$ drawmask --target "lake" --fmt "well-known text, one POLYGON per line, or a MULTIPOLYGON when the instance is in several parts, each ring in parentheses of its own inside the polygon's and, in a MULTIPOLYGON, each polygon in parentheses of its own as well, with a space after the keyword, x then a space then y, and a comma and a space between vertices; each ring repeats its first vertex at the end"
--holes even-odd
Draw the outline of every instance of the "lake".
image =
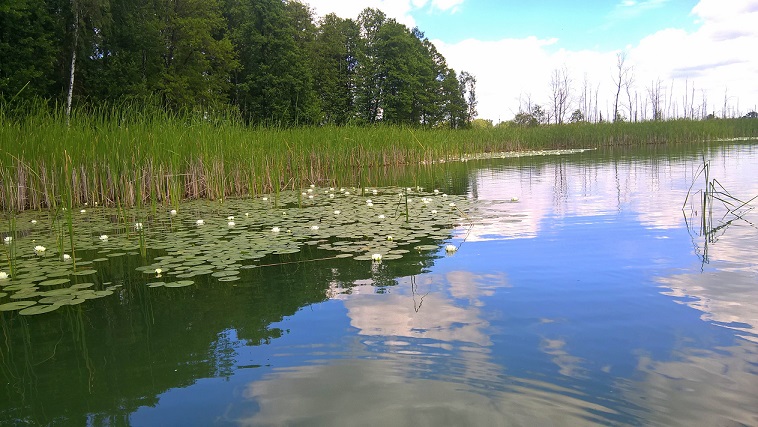
POLYGON ((758 195, 758 145, 747 141, 696 146, 653 146, 440 163, 414 183, 387 183, 413 189, 379 189, 378 195, 353 195, 362 206, 368 196, 388 214, 364 223, 390 244, 355 236, 354 219, 324 221, 334 208, 328 189, 318 187, 280 202, 301 215, 281 230, 300 235, 297 246, 269 229, 283 216, 277 208, 251 212, 253 201, 230 201, 206 210, 198 201, 181 205, 179 222, 160 209, 133 217, 91 207, 75 218, 85 237, 76 254, 79 276, 54 269, 53 247, 67 244, 66 229, 48 213, 27 212, 14 219, 17 273, 0 284, 0 305, 29 300, 34 308, 47 301, 50 312, 24 316, 18 308, 0 311, 0 425, 145 426, 275 426, 646 425, 758 425, 758 214, 746 202, 758 195), (44 258, 28 249, 39 243, 48 245, 44 258), (306 206, 312 193, 323 197, 317 206, 306 206), (256 244, 277 248, 256 256, 256 244), (430 201, 441 213, 417 207, 430 201), (713 195, 703 210, 703 189, 713 195), (204 231, 193 221, 205 215, 204 231), (370 259, 374 252, 384 255, 379 263, 370 259), (82 293, 71 297, 70 282, 82 293), (32 228, 31 217, 47 227, 32 228), (124 225, 142 221, 135 231, 124 225), (326 228, 346 228, 326 235, 326 228))

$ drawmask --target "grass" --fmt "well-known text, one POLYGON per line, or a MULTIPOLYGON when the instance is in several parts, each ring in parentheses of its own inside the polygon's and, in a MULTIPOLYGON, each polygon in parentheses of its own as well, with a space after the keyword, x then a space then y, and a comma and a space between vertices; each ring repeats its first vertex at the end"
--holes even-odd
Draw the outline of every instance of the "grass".
POLYGON ((125 105, 75 111, 68 127, 60 109, 40 104, 27 106, 24 112, 0 104, 0 210, 15 212, 24 210, 90 205, 120 206, 175 205, 186 199, 217 199, 272 193, 317 184, 323 186, 391 184, 396 167, 403 166, 407 173, 418 173, 429 163, 459 159, 467 154, 561 148, 590 148, 602 146, 701 142, 717 138, 758 137, 758 120, 746 119, 628 123, 577 124, 531 128, 506 127, 458 130, 379 126, 373 127, 249 128, 228 113, 176 115, 153 107, 125 105))

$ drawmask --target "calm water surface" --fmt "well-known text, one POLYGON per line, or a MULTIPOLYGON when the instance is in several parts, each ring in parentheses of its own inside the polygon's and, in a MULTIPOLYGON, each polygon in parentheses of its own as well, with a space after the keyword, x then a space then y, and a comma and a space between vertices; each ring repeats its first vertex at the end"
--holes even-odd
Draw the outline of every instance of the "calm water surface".
MULTIPOLYGON (((254 269, 234 286, 210 279, 201 285, 181 289, 147 288, 134 270, 140 259, 113 265, 112 274, 131 284, 118 294, 72 310, 22 318, 1 312, 0 361, 0 424, 9 425, 255 426, 260 425, 354 426, 527 425, 758 425, 758 213, 751 211, 709 235, 701 235, 701 205, 683 205, 703 157, 710 162, 710 175, 734 196, 746 200, 758 195, 758 145, 742 144, 709 148, 705 153, 681 148, 657 148, 653 151, 599 151, 551 157, 525 157, 441 166, 440 181, 428 183, 450 192, 463 192, 477 202, 465 225, 454 230, 449 241, 461 247, 455 254, 416 255, 379 264, 342 259, 254 269)), ((716 203, 713 213, 713 228, 731 219, 716 203)), ((692 194, 706 186, 702 178, 694 183, 692 194)))

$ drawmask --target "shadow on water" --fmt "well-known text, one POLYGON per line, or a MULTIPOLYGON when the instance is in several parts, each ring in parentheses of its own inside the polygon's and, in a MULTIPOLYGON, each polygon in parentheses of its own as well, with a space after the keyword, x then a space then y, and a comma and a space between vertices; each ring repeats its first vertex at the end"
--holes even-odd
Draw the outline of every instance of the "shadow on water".
POLYGON ((0 312, 0 370, 3 380, 0 419, 3 425, 129 425, 129 415, 139 407, 157 405, 157 396, 170 389, 186 387, 203 378, 228 377, 237 369, 234 354, 236 346, 256 346, 270 343, 288 332, 272 325, 308 306, 326 301, 330 295, 349 293, 356 282, 370 280, 380 293, 396 285, 396 278, 420 273, 430 266, 436 256, 428 253, 410 254, 408 262, 377 264, 330 257, 322 261, 306 262, 326 256, 325 251, 307 247, 301 254, 272 255, 261 263, 271 265, 245 270, 236 284, 222 283, 209 276, 197 280, 194 286, 173 289, 146 287, 144 275, 134 270, 145 262, 140 256, 123 257, 109 261, 110 281, 125 284, 112 296, 37 316, 24 316, 11 312, 0 312), (231 346, 226 336, 229 330, 235 331, 237 343, 231 346))

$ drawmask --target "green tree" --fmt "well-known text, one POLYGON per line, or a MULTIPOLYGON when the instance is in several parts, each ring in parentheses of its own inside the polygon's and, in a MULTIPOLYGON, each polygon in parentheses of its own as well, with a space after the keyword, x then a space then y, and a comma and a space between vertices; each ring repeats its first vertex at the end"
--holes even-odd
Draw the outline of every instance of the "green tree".
POLYGON ((356 75, 357 61, 357 51, 360 40, 360 31, 357 23, 351 20, 342 19, 333 14, 329 14, 321 20, 317 33, 313 53, 313 65, 314 87, 319 96, 320 109, 323 115, 323 121, 339 125, 349 123, 355 116, 356 75))
POLYGON ((177 107, 190 107, 196 105, 212 105, 225 101, 229 86, 229 73, 237 66, 231 41, 225 36, 226 23, 216 0, 163 0, 161 11, 166 23, 160 30, 164 47, 163 55, 164 65, 163 76, 159 84, 160 90, 168 104, 177 107))
POLYGON ((478 100, 476 96, 476 84, 477 82, 475 76, 465 71, 462 71, 459 77, 463 95, 467 105, 466 122, 469 125, 478 114, 477 110, 478 100))
POLYGON ((238 105, 244 116, 252 123, 274 123, 289 124, 310 123, 318 120, 317 100, 308 66, 308 55, 297 42, 298 33, 294 24, 295 20, 282 0, 233 0, 232 15, 230 19, 232 37, 238 53, 241 67, 234 77, 233 102, 238 105))
POLYGON ((583 114, 579 109, 575 109, 572 113, 569 119, 571 123, 575 123, 584 122, 585 118, 583 114))
POLYGON ((59 86, 56 90, 55 68, 58 54, 62 47, 59 34, 64 33, 63 21, 56 11, 55 2, 40 0, 1 0, 0 5, 0 98, 9 99, 17 95, 24 98, 45 97, 58 94, 59 86))

